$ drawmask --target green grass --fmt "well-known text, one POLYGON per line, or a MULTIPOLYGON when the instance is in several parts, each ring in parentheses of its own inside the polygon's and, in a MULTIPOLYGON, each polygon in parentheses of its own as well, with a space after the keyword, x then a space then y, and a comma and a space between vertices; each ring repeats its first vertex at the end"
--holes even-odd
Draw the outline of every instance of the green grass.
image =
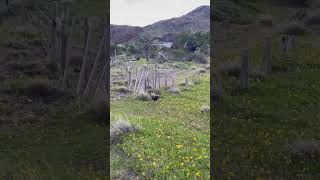
MULTIPOLYGON (((131 123, 139 125, 142 129, 139 133, 129 135, 124 138, 124 142, 113 147, 121 149, 124 153, 125 157, 119 156, 120 160, 113 160, 112 169, 118 169, 121 159, 128 159, 127 163, 128 167, 138 173, 138 175, 144 179, 157 178, 166 178, 170 179, 174 178, 193 179, 209 179, 209 123, 210 117, 208 112, 204 113, 199 112, 202 105, 209 105, 209 78, 207 74, 204 78, 201 83, 195 86, 190 90, 186 91, 182 91, 180 95, 172 95, 169 93, 163 93, 159 102, 155 103, 153 101, 145 102, 137 101, 132 97, 111 103, 111 115, 113 121, 125 118, 131 123)), ((112 154, 112 159, 115 159, 116 154, 112 154)))
MULTIPOLYGON (((0 129, 0 138, 1 142, 0 147, 0 165, 1 167, 0 176, 19 176, 27 178, 37 177, 43 179, 48 179, 52 178, 61 179, 104 179, 106 176, 106 151, 104 147, 106 145, 105 134, 105 128, 89 119, 84 118, 76 113, 69 113, 74 111, 72 106, 66 106, 62 108, 55 107, 55 111, 51 109, 48 113, 49 106, 42 104, 33 105, 32 113, 37 111, 38 107, 42 106, 42 112, 37 112, 45 114, 41 118, 40 122, 29 124, 20 125, 16 127, 2 126, 0 129)), ((28 116, 27 112, 24 116, 28 116)))
MULTIPOLYGON (((303 139, 319 139, 319 118, 320 82, 320 62, 318 58, 320 54, 317 47, 302 37, 297 39, 297 48, 293 49, 288 57, 280 55, 277 45, 274 47, 273 66, 278 71, 258 81, 251 80, 251 88, 246 92, 238 90, 238 80, 227 77, 222 77, 227 90, 222 101, 218 102, 214 110, 213 130, 215 134, 214 154, 216 164, 215 169, 216 173, 215 178, 222 179, 247 178, 266 178, 271 177, 276 179, 283 178, 295 179, 317 174, 320 167, 319 158, 315 157, 311 159, 294 157, 289 151, 287 145, 296 140, 303 139)), ((252 50, 252 62, 258 65, 258 59, 261 55, 263 51, 258 48, 252 50)))

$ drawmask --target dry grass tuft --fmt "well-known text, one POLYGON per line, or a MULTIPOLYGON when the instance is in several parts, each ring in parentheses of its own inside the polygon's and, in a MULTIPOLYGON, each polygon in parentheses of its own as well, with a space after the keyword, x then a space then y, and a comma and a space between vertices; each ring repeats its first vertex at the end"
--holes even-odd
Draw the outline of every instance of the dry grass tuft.
POLYGON ((150 94, 145 93, 141 93, 137 95, 136 98, 137 100, 144 101, 150 101, 151 99, 149 95, 150 94))
POLYGON ((112 127, 110 131, 110 140, 112 144, 119 143, 121 139, 122 136, 131 133, 135 133, 139 131, 140 129, 141 128, 137 126, 130 123, 126 120, 119 120, 112 124, 112 127))
POLYGON ((206 105, 204 105, 200 107, 200 112, 205 113, 205 112, 209 112, 210 110, 210 106, 206 105))

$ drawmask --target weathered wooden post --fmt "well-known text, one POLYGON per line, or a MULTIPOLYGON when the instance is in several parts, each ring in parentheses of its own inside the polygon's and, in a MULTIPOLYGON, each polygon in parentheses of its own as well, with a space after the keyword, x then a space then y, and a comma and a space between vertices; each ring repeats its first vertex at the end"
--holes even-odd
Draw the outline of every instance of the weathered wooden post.
POLYGON ((93 91, 95 87, 95 85, 99 70, 99 68, 101 68, 102 67, 98 65, 101 64, 101 61, 105 62, 105 60, 101 58, 102 54, 104 50, 104 46, 108 43, 104 42, 106 41, 106 35, 108 32, 108 28, 106 28, 104 34, 100 43, 98 51, 90 74, 89 79, 86 86, 84 91, 83 96, 86 99, 90 99, 92 96, 93 91))
POLYGON ((147 70, 147 66, 145 63, 144 68, 144 73, 145 71, 144 78, 144 89, 143 87, 144 91, 145 92, 146 92, 147 84, 147 74, 148 76, 147 70))
POLYGON ((294 48, 295 48, 295 36, 293 34, 291 37, 291 47, 294 48))
POLYGON ((131 90, 131 73, 132 75, 131 69, 128 73, 128 77, 129 75, 128 80, 128 89, 131 90))
POLYGON ((175 79, 174 70, 171 70, 172 78, 171 91, 173 95, 175 91, 175 86, 174 81, 175 79))
POLYGON ((73 29, 74 24, 74 20, 71 16, 71 2, 67 2, 66 5, 66 14, 67 14, 65 23, 66 27, 65 35, 66 39, 65 43, 66 43, 65 47, 66 47, 64 59, 65 64, 64 65, 64 70, 62 82, 62 86, 63 88, 67 88, 68 79, 69 71, 70 54, 71 48, 71 41, 73 29))
POLYGON ((281 37, 281 49, 283 54, 287 55, 288 53, 288 36, 284 35, 281 37))
POLYGON ((165 72, 164 82, 165 80, 164 84, 165 82, 165 90, 169 89, 168 88, 168 86, 167 82, 168 84, 167 79, 167 72, 165 72))
POLYGON ((144 71, 142 70, 139 80, 137 84, 136 90, 134 91, 136 92, 140 91, 141 87, 140 89, 140 85, 144 75, 144 71))
POLYGON ((295 47, 294 40, 295 39, 294 35, 289 35, 288 40, 288 45, 290 49, 295 47))
POLYGON ((158 81, 156 81, 157 77, 156 73, 157 69, 157 64, 154 65, 153 79, 153 89, 157 89, 156 85, 157 86, 156 82, 158 81))
POLYGON ((240 78, 240 88, 243 89, 248 89, 249 85, 249 53, 248 49, 246 49, 242 51, 241 67, 240 78))
POLYGON ((49 40, 48 55, 48 59, 50 63, 50 64, 55 66, 57 62, 56 61, 56 53, 57 55, 56 48, 56 28, 57 30, 56 18, 54 15, 53 18, 52 17, 50 27, 49 40))
POLYGON ((135 80, 134 89, 133 88, 134 94, 136 92, 136 88, 138 83, 139 73, 140 69, 137 69, 136 72, 135 80))
POLYGON ((160 78, 161 80, 160 74, 160 70, 158 68, 157 72, 158 82, 158 88, 160 91, 161 87, 161 83, 160 78))
POLYGON ((84 52, 83 57, 82 64, 80 73, 79 78, 79 80, 77 86, 76 91, 78 95, 82 94, 89 76, 88 65, 87 59, 89 48, 89 42, 91 38, 91 33, 92 31, 90 26, 91 26, 86 18, 84 28, 85 34, 84 32, 85 38, 84 52))
POLYGON ((266 48, 265 63, 265 72, 266 74, 270 74, 272 70, 272 41, 271 37, 267 37, 266 40, 266 48))
POLYGON ((185 87, 188 87, 189 86, 189 82, 187 76, 185 79, 185 87))

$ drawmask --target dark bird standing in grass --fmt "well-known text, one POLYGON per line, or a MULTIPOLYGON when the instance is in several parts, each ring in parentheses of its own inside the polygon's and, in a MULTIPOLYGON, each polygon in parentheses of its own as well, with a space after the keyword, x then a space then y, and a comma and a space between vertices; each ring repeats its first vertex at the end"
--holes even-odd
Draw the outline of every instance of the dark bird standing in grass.
POLYGON ((151 94, 151 99, 152 97, 153 101, 157 101, 160 97, 160 95, 156 94, 153 92, 151 94))

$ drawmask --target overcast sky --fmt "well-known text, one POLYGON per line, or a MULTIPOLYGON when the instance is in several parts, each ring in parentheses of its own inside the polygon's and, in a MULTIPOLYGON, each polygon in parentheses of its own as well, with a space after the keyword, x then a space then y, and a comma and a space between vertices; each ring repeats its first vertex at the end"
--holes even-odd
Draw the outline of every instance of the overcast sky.
POLYGON ((111 0, 110 4, 110 8, 111 24, 123 25, 144 26, 149 25, 158 21, 172 18, 181 16, 185 14, 202 5, 210 5, 210 0, 111 0))

